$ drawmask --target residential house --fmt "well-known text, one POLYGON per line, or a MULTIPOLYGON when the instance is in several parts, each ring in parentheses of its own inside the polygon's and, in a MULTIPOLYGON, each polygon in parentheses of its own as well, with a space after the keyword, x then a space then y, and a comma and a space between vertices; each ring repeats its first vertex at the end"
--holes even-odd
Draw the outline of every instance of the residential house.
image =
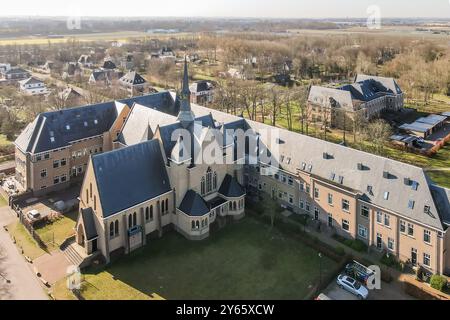
POLYGON ((28 95, 43 95, 48 93, 49 92, 45 85, 43 81, 34 77, 30 77, 30 78, 23 80, 19 81, 19 87, 22 92, 28 95))
POLYGON ((191 97, 191 102, 197 104, 202 105, 206 105, 210 103, 212 103, 214 95, 214 87, 211 81, 203 80, 201 81, 197 81, 190 85, 191 97))

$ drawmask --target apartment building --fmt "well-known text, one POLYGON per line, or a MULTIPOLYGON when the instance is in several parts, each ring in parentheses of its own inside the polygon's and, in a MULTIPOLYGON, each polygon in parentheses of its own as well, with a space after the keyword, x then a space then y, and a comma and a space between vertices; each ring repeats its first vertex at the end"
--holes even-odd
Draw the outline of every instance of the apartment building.
POLYGON ((308 119, 313 122, 324 123, 333 127, 342 127, 346 124, 345 120, 352 120, 356 117, 361 117, 369 120, 377 116, 385 110, 391 110, 395 111, 403 108, 403 93, 396 81, 392 78, 364 75, 357 75, 355 79, 354 83, 333 88, 318 86, 312 86, 309 91, 308 100, 308 119))
MULTIPOLYGON (((298 214, 308 214, 312 219, 321 221, 323 226, 342 236, 363 241, 373 250, 388 252, 415 266, 421 266, 433 273, 450 273, 450 257, 446 250, 450 245, 448 227, 450 223, 450 190, 434 185, 421 168, 256 122, 190 103, 186 65, 182 94, 163 92, 120 101, 130 107, 129 112, 115 110, 102 129, 96 132, 109 133, 101 139, 105 153, 80 158, 79 162, 87 165, 81 192, 80 212, 77 224, 77 242, 88 255, 98 252, 108 259, 116 251, 129 252, 151 241, 152 236, 163 236, 165 230, 171 227, 189 239, 200 240, 208 236, 213 223, 219 223, 228 216, 238 219, 245 215, 245 196, 257 193, 277 199, 283 207, 298 214), (196 164, 188 157, 186 141, 174 133, 183 128, 189 131, 195 144, 205 149, 212 145, 222 149, 224 157, 233 155, 233 161, 222 164, 196 164), (236 149, 235 134, 228 134, 226 129, 250 132, 256 143, 258 155, 263 147, 278 155, 268 161, 258 156, 256 162, 240 161, 250 159, 249 147, 242 157, 232 151, 236 149), (213 129, 219 129, 220 134, 212 139, 206 139, 213 129), (262 133, 275 131, 278 139, 272 140, 262 133)), ((46 126, 52 123, 51 115, 58 117, 59 112, 40 115, 22 134, 16 142, 17 148, 18 175, 30 189, 39 190, 41 185, 51 183, 39 177, 40 167, 29 159, 41 154, 40 141, 51 137, 46 126)), ((69 135, 58 148, 69 148, 59 152, 72 161, 68 167, 73 167, 73 138, 69 135)), ((50 176, 58 175, 50 154, 39 159, 47 163, 50 176)), ((104 109, 114 108, 118 102, 108 102, 104 109)), ((63 133, 65 120, 60 120, 63 133)), ((92 106, 86 106, 84 110, 91 110, 92 106)), ((94 136, 83 133, 83 137, 94 136)))

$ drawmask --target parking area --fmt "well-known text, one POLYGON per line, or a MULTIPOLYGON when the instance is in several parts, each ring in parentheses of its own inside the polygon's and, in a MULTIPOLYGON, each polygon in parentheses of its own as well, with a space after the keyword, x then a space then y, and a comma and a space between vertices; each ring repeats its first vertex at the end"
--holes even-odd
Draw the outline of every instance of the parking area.
MULTIPOLYGON (((402 287, 402 284, 394 280, 390 283, 384 282, 381 283, 381 289, 377 290, 369 290, 368 300, 417 300, 405 293, 402 287)), ((340 288, 335 280, 322 292, 326 295, 333 300, 358 300, 358 297, 344 289, 340 288)))

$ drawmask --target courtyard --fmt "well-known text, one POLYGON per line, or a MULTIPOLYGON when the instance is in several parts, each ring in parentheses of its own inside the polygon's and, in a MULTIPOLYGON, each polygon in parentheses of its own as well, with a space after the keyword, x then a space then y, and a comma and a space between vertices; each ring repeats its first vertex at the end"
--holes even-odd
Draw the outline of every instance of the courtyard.
MULTIPOLYGON (((324 277, 335 269, 336 263, 324 256, 320 259, 318 252, 299 241, 251 217, 247 217, 241 221, 230 224, 211 234, 210 238, 199 242, 187 240, 176 232, 168 232, 160 239, 152 240, 144 247, 113 262, 105 268, 93 267, 84 272, 84 281, 81 293, 85 299, 148 299, 151 294, 155 293, 166 299, 304 299, 319 281, 319 264, 324 277)), ((61 281, 54 288, 54 297, 65 299, 72 297, 61 281)))

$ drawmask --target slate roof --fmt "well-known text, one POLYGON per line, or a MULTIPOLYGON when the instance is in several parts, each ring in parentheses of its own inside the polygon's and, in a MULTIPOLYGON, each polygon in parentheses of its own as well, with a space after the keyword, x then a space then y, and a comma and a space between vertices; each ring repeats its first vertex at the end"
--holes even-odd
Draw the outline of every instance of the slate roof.
POLYGON ((101 67, 105 69, 109 69, 111 70, 116 69, 116 65, 110 60, 105 60, 103 66, 101 67))
POLYGON ((393 78, 389 78, 365 75, 357 75, 354 83, 342 86, 338 88, 330 88, 318 86, 312 86, 309 93, 308 102, 324 106, 328 106, 347 109, 354 112, 361 103, 367 102, 388 95, 397 95, 402 93, 401 89, 393 78), (334 99, 336 105, 330 104, 330 98, 334 99))
POLYGON ((102 134, 110 129, 115 120, 122 110, 124 104, 131 106, 135 103, 151 106, 158 109, 172 110, 174 103, 172 96, 169 92, 161 92, 159 93, 119 100, 117 102, 113 101, 97 104, 42 113, 37 116, 21 133, 15 141, 16 146, 23 152, 38 153, 66 146, 72 141, 78 140, 102 134), (68 124, 70 129, 66 129, 68 124))
POLYGON ((195 93, 199 92, 210 91, 214 89, 214 88, 211 82, 210 81, 202 80, 203 81, 198 81, 190 85, 190 91, 195 93))
POLYGON ((168 192, 171 190, 170 182, 162 156, 158 139, 145 142, 101 154, 92 156, 92 164, 96 179, 99 196, 103 211, 103 216, 106 217, 168 192))
MULTIPOLYGON (((357 150, 315 138, 279 129, 279 138, 282 143, 278 143, 279 154, 284 156, 284 162, 279 163, 282 169, 294 174, 301 168, 304 162, 307 168, 311 165, 311 174, 319 177, 333 184, 354 190, 369 202, 391 210, 411 219, 442 230, 439 213, 434 203, 430 190, 428 178, 422 168, 357 150), (408 208, 408 201, 412 199, 415 203, 413 209, 408 208), (430 214, 425 213, 423 208, 430 205, 430 214), (366 170, 358 170, 358 163, 362 163, 366 170), (383 172, 389 172, 389 179, 383 177, 383 172), (324 160, 324 153, 332 155, 333 156, 324 160), (411 184, 405 184, 405 178, 410 178, 411 184), (412 183, 414 181, 417 185, 417 190, 414 190, 412 183), (389 192, 388 199, 384 199, 385 192, 389 192), (339 176, 343 177, 343 182, 339 184, 339 176), (335 178, 331 180, 331 173, 335 173, 335 178), (372 192, 368 192, 368 186, 372 187, 372 192)), ((262 129, 269 130, 274 127, 253 121, 247 120, 249 124, 256 132, 262 129)), ((270 142, 261 135, 260 140, 270 148, 270 142)))
POLYGON ((139 74, 135 71, 130 71, 121 78, 120 79, 121 82, 130 85, 140 85, 146 83, 146 80, 139 74))
POLYGON ((28 73, 29 72, 21 68, 13 68, 9 70, 4 73, 5 75, 14 74, 24 73, 28 73))
POLYGON ((238 182, 235 178, 228 174, 227 174, 224 179, 220 187, 218 193, 226 197, 229 197, 234 198, 243 196, 245 194, 245 190, 244 189, 238 182))
POLYGON ((18 82, 22 85, 31 84, 43 84, 43 81, 34 77, 31 77, 29 78, 18 82))
POLYGON ((86 238, 88 241, 98 237, 97 231, 95 226, 94 215, 93 209, 89 207, 85 209, 81 209, 81 216, 85 232, 86 238))
POLYGON ((185 195, 181 203, 180 204, 178 209, 190 216, 202 216, 209 213, 210 209, 205 201, 199 194, 192 190, 188 190, 185 195))

